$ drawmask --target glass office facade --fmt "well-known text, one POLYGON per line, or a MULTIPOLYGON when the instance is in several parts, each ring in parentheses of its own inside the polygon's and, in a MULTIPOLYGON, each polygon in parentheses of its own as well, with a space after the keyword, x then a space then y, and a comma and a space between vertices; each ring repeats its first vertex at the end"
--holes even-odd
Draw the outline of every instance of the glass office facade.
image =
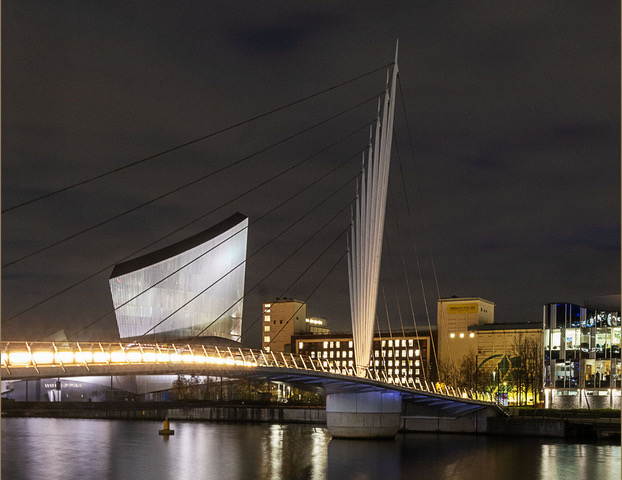
POLYGON ((590 398, 614 396, 613 390, 621 388, 621 364, 620 359, 621 325, 619 312, 599 311, 572 304, 562 303, 544 305, 544 388, 551 390, 548 395, 578 397, 578 402, 583 404, 583 398, 589 404, 590 398))

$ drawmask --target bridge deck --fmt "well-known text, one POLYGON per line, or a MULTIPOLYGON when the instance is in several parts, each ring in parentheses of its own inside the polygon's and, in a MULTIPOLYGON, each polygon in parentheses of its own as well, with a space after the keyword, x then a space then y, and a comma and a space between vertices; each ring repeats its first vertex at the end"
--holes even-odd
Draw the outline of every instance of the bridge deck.
POLYGON ((193 345, 81 342, 40 342, 12 341, 2 343, 1 352, 2 379, 7 380, 21 380, 62 377, 181 374, 252 378, 286 383, 321 393, 334 393, 380 391, 398 391, 405 400, 459 414, 495 405, 489 394, 437 386, 405 379, 372 373, 368 369, 363 377, 357 376, 353 368, 339 368, 332 362, 295 354, 284 354, 244 348, 223 348, 193 345))

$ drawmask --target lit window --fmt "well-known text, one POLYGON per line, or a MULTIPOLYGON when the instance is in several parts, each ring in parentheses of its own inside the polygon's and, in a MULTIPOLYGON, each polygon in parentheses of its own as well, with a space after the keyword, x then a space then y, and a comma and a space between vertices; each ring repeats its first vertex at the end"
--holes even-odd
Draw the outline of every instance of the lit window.
POLYGON ((413 349, 409 349, 408 354, 411 358, 413 355, 413 349))
POLYGON ((264 341, 265 343, 269 343, 270 341, 270 336, 264 336, 264 341))
POLYGON ((386 341, 384 340, 383 339, 381 343, 382 347, 385 347, 386 345, 386 341))
POLYGON ((399 357, 400 356, 400 352, 399 350, 395 350, 395 357, 399 357))
POLYGON ((264 304, 264 308, 267 309, 269 309, 271 306, 271 304, 264 304))
POLYGON ((388 356, 390 357, 394 356, 392 355, 393 353, 393 351, 391 350, 388 351, 388 356))
POLYGON ((353 352, 351 351, 350 352, 349 350, 348 355, 351 359, 353 356, 353 352))
POLYGON ((351 348, 353 347, 353 341, 349 341, 348 345, 350 349, 351 348))
POLYGON ((345 358, 346 358, 347 354, 347 352, 348 351, 344 350, 342 352, 342 357, 345 358))
POLYGON ((324 367, 327 367, 328 365, 326 361, 324 361, 323 364, 324 367))
POLYGON ((334 342, 331 341, 330 344, 330 348, 333 348, 334 346, 334 342))
POLYGON ((336 348, 340 348, 340 343, 338 340, 335 345, 336 348))
POLYGON ((348 363, 349 366, 353 366, 353 362, 351 359, 348 363))
POLYGON ((334 356, 334 352, 332 351, 330 351, 330 358, 333 358, 334 356))
POLYGON ((413 370, 411 369, 409 369, 408 372, 409 375, 412 375, 413 374, 413 370))
POLYGON ((265 315, 265 321, 268 322, 272 319, 271 318, 269 315, 265 315))
POLYGON ((315 351, 311 351, 310 354, 311 358, 315 358, 315 351))
POLYGON ((415 369, 415 374, 418 375, 420 374, 420 370, 419 369, 415 369))
POLYGON ((472 331, 469 336, 471 337, 469 338, 474 338, 475 335, 472 331))
POLYGON ((408 346, 413 346, 413 339, 409 339, 408 342, 408 346))
POLYGON ((402 375, 406 375, 406 369, 402 369, 402 375))
POLYGON ((374 364, 375 366, 379 366, 379 361, 377 360, 375 360, 374 364))
POLYGON ((270 325, 265 325, 264 327, 264 331, 266 332, 270 332, 270 325))
POLYGON ((392 369, 388 369, 388 373, 391 375, 393 372, 393 370, 392 369))
POLYGON ((336 366, 339 367, 341 363, 338 359, 337 361, 335 361, 336 366))
POLYGON ((336 357, 339 358, 340 358, 340 351, 336 351, 336 357))
POLYGON ((418 367, 420 366, 420 361, 418 360, 415 361, 415 366, 418 367))
POLYGON ((402 351, 402 357, 406 357, 406 351, 404 348, 402 351))
POLYGON ((464 338, 464 333, 460 333, 459 336, 460 338, 464 338))
POLYGON ((391 340, 389 340, 388 345, 390 347, 394 346, 393 345, 393 341, 391 340))
POLYGON ((450 338, 455 338, 455 333, 450 333, 450 338))
POLYGON ((393 362, 390 360, 389 362, 388 360, 388 365, 391 366, 393 366, 393 362))
POLYGON ((328 342, 323 342, 323 347, 324 349, 328 348, 328 342))
POLYGON ((415 350, 415 356, 420 356, 420 350, 416 349, 418 350, 415 350))
POLYGON ((375 357, 378 357, 379 355, 379 351, 377 350, 376 349, 374 353, 375 357))
POLYGON ((328 357, 328 353, 329 352, 325 351, 323 353, 323 358, 327 358, 328 357))
POLYGON ((386 351, 384 350, 382 350, 382 357, 385 357, 386 355, 386 351))
POLYGON ((299 349, 302 349, 303 347, 303 342, 299 342, 299 349))
POLYGON ((270 347, 268 346, 265 347, 266 352, 269 352, 270 351, 270 347))

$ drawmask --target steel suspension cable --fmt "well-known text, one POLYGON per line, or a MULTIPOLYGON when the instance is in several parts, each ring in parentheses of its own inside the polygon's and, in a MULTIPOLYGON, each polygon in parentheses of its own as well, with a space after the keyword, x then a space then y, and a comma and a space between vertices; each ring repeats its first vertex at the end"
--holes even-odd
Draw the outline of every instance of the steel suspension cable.
MULTIPOLYGON (((394 213, 395 223, 398 234, 398 242, 403 272, 404 270, 405 284, 407 289, 412 318, 416 337, 417 347, 420 353, 420 358, 422 352, 414 308, 411 290, 406 265, 402 243, 402 236, 400 226, 395 213, 397 210, 395 199, 392 191, 390 193, 390 201, 389 206, 393 209, 394 213)), ((425 368, 422 368, 424 375, 424 381, 427 381, 427 373, 425 368)), ((430 340, 433 341, 432 332, 429 331, 430 340)), ((426 361, 426 368, 430 367, 429 361, 426 361)), ((426 355, 429 356, 429 349, 426 347, 426 355)), ((398 163, 401 165, 399 161, 399 152, 398 155, 398 163)), ((397 141, 395 143, 397 146, 397 141)))
POLYGON ((197 138, 159 152, 100 174, 61 188, 54 191, 4 209, 0 212, 3 214, 61 193, 132 167, 157 158, 228 131, 288 108, 363 78, 372 74, 390 67, 394 63, 390 63, 330 87, 307 96, 263 113, 237 123, 197 138))
MULTIPOLYGON (((325 250, 321 252, 301 274, 291 283, 289 285, 281 296, 284 296, 291 287, 301 279, 344 234, 349 229, 349 224, 331 243, 325 250)), ((310 237, 284 260, 274 268, 248 291, 245 294, 238 302, 265 280, 311 240, 315 235, 315 234, 310 237)), ((224 312, 194 337, 193 340, 197 338, 226 313, 228 309, 224 312)), ((336 215, 319 229, 317 232, 321 231, 326 226, 336 218, 342 212, 351 205, 352 201, 336 215)), ((253 321, 242 333, 242 335, 248 332, 248 331, 259 319, 263 317, 263 313, 253 321)), ((313 291, 311 295, 307 299, 314 293, 328 276, 328 273, 313 291)), ((336 265, 328 272, 330 273, 336 266, 336 265)), ((338 262, 342 259, 345 254, 343 254, 338 262)))
POLYGON ((431 260, 435 282, 438 298, 440 298, 440 291, 437 273, 435 265, 434 258, 431 247, 425 204, 423 200, 423 194, 418 177, 416 174, 416 163, 414 157, 414 149, 411 132, 409 124, 407 112, 404 99, 400 80, 398 75, 398 87, 400 94, 401 101, 408 134, 408 140, 410 145, 412 164, 415 171, 415 176, 418 192, 420 193, 422 201, 422 214, 424 222, 424 228, 425 230, 429 253, 431 260))
MULTIPOLYGON (((168 238, 182 230, 199 221, 228 204, 263 186, 292 169, 288 167, 285 171, 275 175, 257 186, 239 195, 231 200, 179 227, 165 235, 116 261, 116 262, 108 265, 67 287, 53 294, 33 305, 2 321, 2 325, 6 323, 60 295, 66 292, 114 266, 118 263, 122 262, 168 238)), ((369 123, 352 132, 339 140, 316 152, 297 164, 298 165, 324 152, 341 141, 352 136, 361 130, 368 127, 369 123)), ((290 198, 291 199, 303 192, 319 181, 346 164, 361 153, 361 150, 353 156, 342 162, 328 172, 310 185, 299 191, 290 198)))
MULTIPOLYGON (((432 325, 430 321, 430 312, 428 308, 428 303, 425 291, 425 286, 423 282, 423 276, 421 272, 421 264, 419 261, 419 254, 417 250, 417 243, 413 234, 412 240, 413 250, 415 254, 417 268, 423 301, 424 306, 430 334, 430 342, 432 345, 432 351, 434 359, 436 363, 436 373, 438 378, 439 373, 438 356, 436 348, 436 343, 432 334, 432 325)), ((399 149, 395 149, 399 160, 399 149)), ((412 222, 412 218, 410 215, 409 218, 412 222)), ((395 132, 392 133, 395 137, 395 132)), ((396 138, 396 144, 398 143, 396 138)), ((404 192, 405 196, 406 192, 404 192)))
POLYGON ((365 100, 322 121, 300 131, 232 163, 228 165, 193 180, 163 194, 157 196, 148 201, 131 208, 98 223, 38 249, 2 265, 2 268, 6 268, 24 260, 86 233, 120 218, 126 215, 198 183, 212 176, 280 145, 336 118, 369 102, 378 98, 383 94, 379 94, 365 100))
MULTIPOLYGON (((209 253, 232 238, 250 227, 278 209, 306 190, 310 188, 341 166, 341 164, 319 178, 311 184, 297 192, 256 219, 250 222, 248 226, 236 233, 231 235, 216 245, 184 265, 175 270, 166 276, 120 305, 95 320, 75 333, 74 336, 79 334, 134 300, 177 273, 209 253)), ((339 192, 346 186, 357 178, 361 174, 358 174, 350 178, 327 197, 313 207, 282 231, 275 237, 250 256, 252 256, 256 254, 275 240, 284 234, 339 192)), ((229 273, 222 277, 216 283, 226 277, 229 273)), ((350 202, 343 208, 346 208, 352 203, 350 202)), ((357 157, 359 153, 349 159, 357 157)))
MULTIPOLYGON (((342 254, 320 281, 308 296, 303 300, 303 304, 306 304, 308 301, 315 293, 343 259, 347 255, 347 250, 344 250, 342 254)), ((283 326, 266 346, 269 346, 272 342, 294 317, 297 312, 302 308, 302 304, 283 326)), ((336 240, 348 231, 346 229, 336 240)), ((334 241, 329 247, 334 244, 334 241)))
MULTIPOLYGON (((437 377, 439 376, 439 367, 437 350, 434 339, 432 335, 430 317, 419 258, 413 236, 412 240, 413 242, 416 261, 422 292, 423 299, 434 357, 436 363, 437 377)), ((409 125, 405 102, 401 85, 401 81, 398 74, 398 90, 400 94, 402 108, 406 124, 410 149, 412 164, 415 171, 415 178, 417 189, 423 198, 419 180, 416 174, 414 151, 414 146, 412 141, 412 137, 409 125)), ((424 221, 424 230, 427 241, 436 288, 438 298, 440 299, 440 292, 437 274, 434 259, 432 253, 429 232, 426 219, 424 202, 422 200, 422 207, 421 209, 424 221)), ((404 187, 404 195, 408 203, 408 193, 403 179, 402 183, 404 187)), ((400 165, 399 147, 396 147, 396 151, 400 165)), ((409 219, 412 219, 409 209, 409 219)), ((396 145, 398 144, 396 139, 396 145)))

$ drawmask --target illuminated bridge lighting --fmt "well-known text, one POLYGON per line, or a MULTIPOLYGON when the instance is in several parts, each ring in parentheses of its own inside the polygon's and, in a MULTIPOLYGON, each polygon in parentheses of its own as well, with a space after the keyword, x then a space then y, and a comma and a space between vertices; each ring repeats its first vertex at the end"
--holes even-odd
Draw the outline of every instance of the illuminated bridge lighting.
MULTIPOLYGON (((222 348, 199 345, 186 345, 84 342, 19 342, 11 341, 1 343, 1 366, 4 379, 41 378, 65 376, 69 373, 73 376, 111 374, 150 374, 154 370, 181 373, 190 371, 200 373, 202 368, 213 366, 231 369, 251 369, 263 368, 307 371, 310 375, 327 373, 341 376, 345 379, 360 378, 353 366, 337 365, 329 359, 312 358, 304 355, 279 353, 246 348, 222 348)), ((410 378, 389 375, 385 372, 367 369, 364 376, 369 380, 421 392, 483 402, 493 403, 492 397, 488 394, 465 389, 458 389, 442 384, 416 383, 410 378)))

